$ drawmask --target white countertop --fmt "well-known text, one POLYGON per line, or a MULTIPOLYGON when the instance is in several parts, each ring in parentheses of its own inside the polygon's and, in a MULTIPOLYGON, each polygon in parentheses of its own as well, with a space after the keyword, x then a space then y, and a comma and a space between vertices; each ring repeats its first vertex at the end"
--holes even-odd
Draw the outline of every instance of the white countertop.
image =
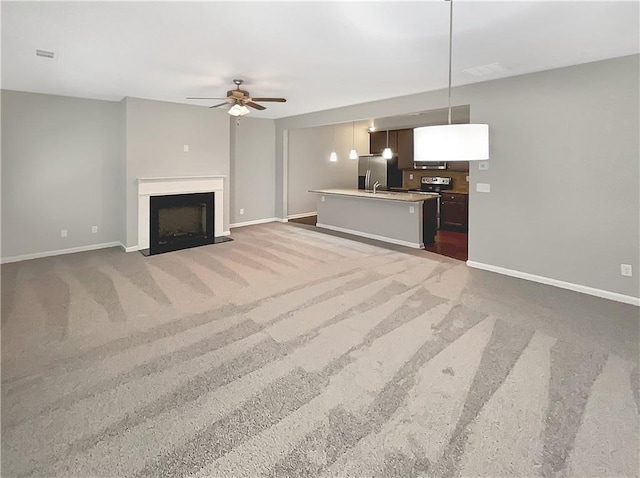
POLYGON ((356 189, 321 189, 319 190, 308 190, 311 192, 320 194, 346 196, 382 200, 387 200, 409 202, 421 202, 427 200, 434 199, 440 196, 438 193, 408 193, 402 192, 380 191, 373 193, 372 191, 356 189))

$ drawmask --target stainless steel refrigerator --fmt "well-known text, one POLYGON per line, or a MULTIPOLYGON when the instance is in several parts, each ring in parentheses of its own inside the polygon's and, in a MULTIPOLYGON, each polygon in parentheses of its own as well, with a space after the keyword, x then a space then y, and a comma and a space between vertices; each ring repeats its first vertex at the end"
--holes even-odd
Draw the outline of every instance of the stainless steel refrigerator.
POLYGON ((393 187, 402 187, 402 173, 397 166, 397 159, 387 160, 380 155, 365 155, 359 156, 358 163, 358 189, 372 190, 376 181, 380 182, 379 189, 387 189, 393 187))

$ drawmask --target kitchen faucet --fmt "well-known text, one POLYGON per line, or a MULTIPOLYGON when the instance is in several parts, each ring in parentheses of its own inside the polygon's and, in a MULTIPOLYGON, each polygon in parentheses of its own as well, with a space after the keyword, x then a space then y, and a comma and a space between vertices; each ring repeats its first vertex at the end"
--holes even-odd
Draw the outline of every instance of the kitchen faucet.
POLYGON ((376 193, 377 191, 377 187, 381 185, 380 184, 379 181, 376 181, 373 186, 373 192, 376 193))

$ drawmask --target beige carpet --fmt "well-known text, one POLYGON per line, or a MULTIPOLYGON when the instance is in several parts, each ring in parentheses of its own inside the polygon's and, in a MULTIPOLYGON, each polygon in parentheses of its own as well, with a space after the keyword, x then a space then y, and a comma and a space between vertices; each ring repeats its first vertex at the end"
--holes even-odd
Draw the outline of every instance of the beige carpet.
POLYGON ((232 242, 150 257, 109 249, 2 266, 2 476, 638 476, 639 421, 638 308, 467 268, 464 263, 429 253, 382 247, 299 226, 276 223, 233 230, 232 242))

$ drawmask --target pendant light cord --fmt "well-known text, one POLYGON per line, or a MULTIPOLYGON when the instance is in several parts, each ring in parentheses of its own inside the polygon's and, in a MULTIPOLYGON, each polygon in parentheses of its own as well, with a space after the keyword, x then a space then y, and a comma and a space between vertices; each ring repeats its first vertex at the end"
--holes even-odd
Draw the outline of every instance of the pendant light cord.
POLYGON ((352 149, 356 149, 354 148, 355 144, 355 124, 356 123, 352 122, 352 149))
POLYGON ((450 6, 449 39, 449 53, 448 76, 448 124, 451 125, 452 123, 451 97, 452 59, 452 37, 453 15, 453 0, 446 0, 450 2, 450 6))

